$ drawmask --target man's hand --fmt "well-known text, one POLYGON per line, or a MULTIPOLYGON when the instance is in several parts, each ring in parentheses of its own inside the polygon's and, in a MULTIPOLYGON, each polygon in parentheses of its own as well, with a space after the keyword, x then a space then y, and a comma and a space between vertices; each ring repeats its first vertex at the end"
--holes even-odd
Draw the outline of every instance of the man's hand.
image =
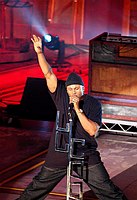
POLYGON ((34 50, 35 50, 37 54, 42 53, 42 42, 41 38, 36 36, 37 35, 33 35, 33 37, 31 39, 32 43, 33 41, 34 46, 34 50))
POLYGON ((75 95, 74 95, 70 97, 70 103, 73 103, 74 107, 75 110, 79 109, 79 101, 80 101, 79 97, 78 97, 75 95))

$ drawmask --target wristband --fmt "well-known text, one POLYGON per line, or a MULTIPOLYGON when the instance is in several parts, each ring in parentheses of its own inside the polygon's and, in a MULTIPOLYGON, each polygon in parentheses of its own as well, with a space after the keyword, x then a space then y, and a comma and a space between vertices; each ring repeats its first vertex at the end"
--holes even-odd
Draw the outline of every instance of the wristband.
POLYGON ((76 113, 83 113, 83 110, 82 109, 78 109, 80 110, 76 111, 76 113))

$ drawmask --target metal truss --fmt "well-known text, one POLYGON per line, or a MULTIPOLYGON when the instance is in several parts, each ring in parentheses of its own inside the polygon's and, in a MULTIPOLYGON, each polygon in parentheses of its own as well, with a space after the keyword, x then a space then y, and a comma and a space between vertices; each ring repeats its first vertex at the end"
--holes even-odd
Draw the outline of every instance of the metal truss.
POLYGON ((103 118, 102 121, 102 128, 101 126, 100 131, 105 131, 119 133, 127 135, 129 135, 133 136, 133 135, 137 136, 137 122, 131 121, 127 121, 123 120, 113 119, 103 118))

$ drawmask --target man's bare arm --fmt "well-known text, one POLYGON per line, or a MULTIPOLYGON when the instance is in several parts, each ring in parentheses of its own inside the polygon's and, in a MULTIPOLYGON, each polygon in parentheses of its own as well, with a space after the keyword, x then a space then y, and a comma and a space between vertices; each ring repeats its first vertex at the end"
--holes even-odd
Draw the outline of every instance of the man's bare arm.
POLYGON ((57 84, 57 78, 55 74, 53 72, 51 67, 47 61, 45 57, 43 52, 42 51, 42 42, 41 38, 36 36, 37 35, 33 35, 33 39, 32 37, 31 39, 34 45, 34 49, 37 54, 38 58, 38 61, 41 69, 46 79, 47 83, 47 85, 50 91, 53 92, 56 90, 57 84))

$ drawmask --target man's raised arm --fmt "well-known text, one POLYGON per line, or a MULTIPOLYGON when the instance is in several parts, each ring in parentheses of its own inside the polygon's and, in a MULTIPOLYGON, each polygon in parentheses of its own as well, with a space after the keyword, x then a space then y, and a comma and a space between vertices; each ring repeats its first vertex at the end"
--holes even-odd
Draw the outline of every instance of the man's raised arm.
POLYGON ((56 90, 57 84, 57 78, 55 74, 53 72, 51 67, 47 61, 45 57, 43 52, 42 51, 42 42, 41 38, 36 36, 37 35, 33 35, 32 39, 31 37, 31 41, 32 41, 34 45, 34 49, 37 54, 38 58, 38 61, 41 69, 46 79, 48 88, 49 88, 50 92, 54 92, 56 90))

